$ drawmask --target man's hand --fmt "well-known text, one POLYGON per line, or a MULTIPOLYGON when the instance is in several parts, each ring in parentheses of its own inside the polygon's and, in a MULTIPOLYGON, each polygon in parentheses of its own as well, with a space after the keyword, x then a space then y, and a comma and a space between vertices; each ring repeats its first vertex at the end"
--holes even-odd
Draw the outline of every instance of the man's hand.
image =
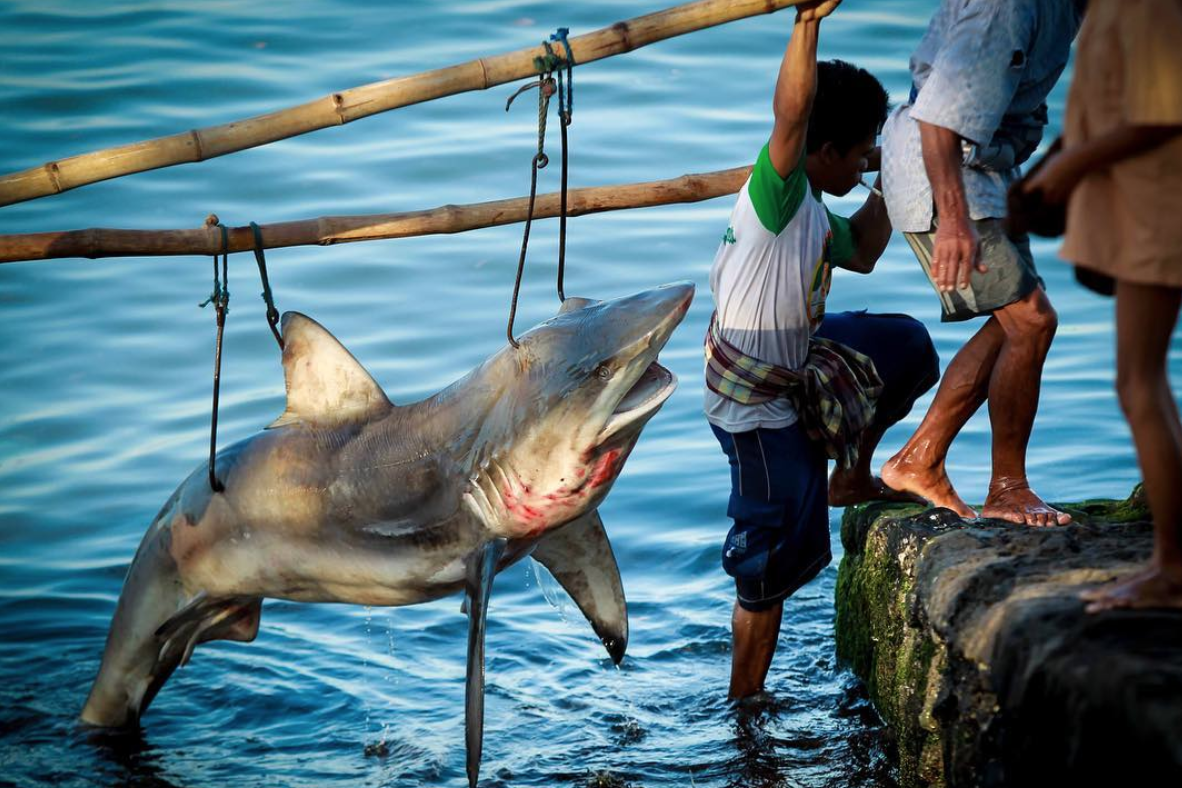
POLYGON ((817 21, 827 16, 840 5, 841 0, 810 0, 807 2, 802 2, 796 6, 797 10, 796 22, 802 22, 817 21))
POLYGON ((956 289, 963 289, 969 286, 971 272, 975 267, 977 271, 984 273, 988 268, 980 262, 978 234, 967 217, 954 215, 939 216, 933 248, 933 278, 940 292, 950 292, 956 289))
POLYGON ((1071 193, 1082 178, 1085 170, 1079 166, 1078 157, 1069 149, 1052 156, 1024 185, 1023 190, 1028 193, 1041 192, 1045 202, 1052 204, 1062 204, 1067 201, 1071 193))
POLYGON ((979 240, 970 218, 962 175, 962 140, 957 133, 949 129, 922 121, 918 121, 925 168, 931 185, 937 223, 933 249, 932 278, 938 291, 945 292, 968 287, 973 269, 983 273, 987 270, 979 259, 979 240))

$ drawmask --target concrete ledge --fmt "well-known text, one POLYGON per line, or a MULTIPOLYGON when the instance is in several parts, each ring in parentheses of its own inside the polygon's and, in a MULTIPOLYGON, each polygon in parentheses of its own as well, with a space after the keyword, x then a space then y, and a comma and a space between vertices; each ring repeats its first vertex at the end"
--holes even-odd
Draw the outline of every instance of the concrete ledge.
POLYGON ((1128 501, 1092 501, 1063 505, 1077 520, 1067 527, 1036 529, 987 520, 966 523, 947 510, 896 504, 871 504, 848 508, 842 522, 843 557, 836 587, 836 629, 838 656, 864 681, 879 713, 895 732, 901 785, 916 786, 1134 785, 1140 774, 1147 784, 1182 785, 1182 613, 1130 610, 1087 616, 1076 594, 1084 587, 1130 573, 1146 561, 1152 549, 1152 526, 1137 490, 1128 501))

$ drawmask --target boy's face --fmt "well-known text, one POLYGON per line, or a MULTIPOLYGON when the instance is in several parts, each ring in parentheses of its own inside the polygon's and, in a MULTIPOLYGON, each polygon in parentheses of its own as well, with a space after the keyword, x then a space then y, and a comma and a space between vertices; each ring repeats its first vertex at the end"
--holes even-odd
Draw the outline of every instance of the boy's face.
POLYGON ((837 196, 843 196, 852 190, 860 181, 868 166, 868 157, 875 147, 877 134, 871 133, 863 140, 855 144, 843 154, 831 143, 825 143, 818 152, 817 184, 824 192, 837 196))

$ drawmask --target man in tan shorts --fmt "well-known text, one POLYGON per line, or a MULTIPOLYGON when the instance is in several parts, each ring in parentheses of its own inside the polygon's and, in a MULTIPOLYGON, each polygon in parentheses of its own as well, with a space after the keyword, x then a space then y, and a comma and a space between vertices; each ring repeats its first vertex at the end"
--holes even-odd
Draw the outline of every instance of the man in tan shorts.
POLYGON ((913 437, 882 469, 882 481, 896 490, 911 492, 968 518, 978 515, 955 491, 945 471, 945 457, 953 439, 981 405, 988 400, 992 434, 992 479, 981 515, 1034 526, 1065 524, 1071 517, 1047 505, 1028 485, 1025 460, 1039 397, 1042 370, 1058 321, 1037 274, 1027 240, 1010 241, 1001 229, 1006 190, 1041 139, 1047 117, 1045 99, 1067 63, 1071 44, 1082 20, 1083 3, 1066 0, 943 0, 911 61, 912 97, 891 116, 884 130, 882 178, 887 205, 894 228, 903 230, 940 298, 944 321, 988 318, 949 364, 931 407, 913 437))

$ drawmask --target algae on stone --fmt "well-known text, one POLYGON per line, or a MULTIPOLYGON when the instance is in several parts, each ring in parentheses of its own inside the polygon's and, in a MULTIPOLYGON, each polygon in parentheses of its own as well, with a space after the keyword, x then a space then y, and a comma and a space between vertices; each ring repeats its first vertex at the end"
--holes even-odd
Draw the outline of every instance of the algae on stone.
POLYGON ((1121 612, 1087 617, 1077 596, 1080 589, 1136 570, 1148 557, 1153 541, 1143 497, 1137 490, 1127 501, 1090 501, 1064 506, 1077 519, 1071 526, 1038 529, 985 520, 965 522, 949 511, 908 505, 872 504, 848 508, 841 524, 845 555, 839 568, 836 599, 837 656, 866 683, 871 700, 895 734, 901 785, 1021 786, 1036 778, 1062 784, 1070 774, 1086 783, 1109 768, 1100 748, 1080 744, 1118 737, 1138 757, 1110 775, 1122 784, 1141 763, 1182 779, 1182 615, 1121 612), (1123 697, 1130 686, 1158 688, 1148 717, 1123 697), (1104 620, 1126 625, 1118 639, 1104 638, 1104 620), (1091 662, 1112 666, 1102 669, 1073 661, 1075 653, 1101 654, 1091 662))

